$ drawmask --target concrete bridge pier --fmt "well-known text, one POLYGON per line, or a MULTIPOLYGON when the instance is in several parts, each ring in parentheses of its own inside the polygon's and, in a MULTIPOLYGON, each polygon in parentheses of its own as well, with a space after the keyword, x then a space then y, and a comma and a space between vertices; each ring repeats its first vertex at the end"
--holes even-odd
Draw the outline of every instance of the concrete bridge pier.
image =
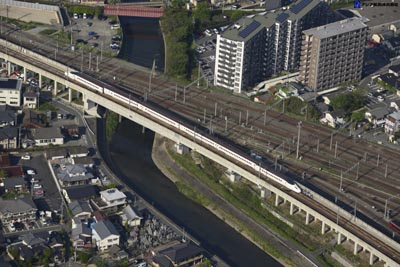
POLYGON ((26 82, 27 80, 27 71, 26 67, 23 67, 23 82, 26 82))
POLYGON ((354 247, 353 254, 356 255, 361 251, 362 251, 362 247, 356 242, 354 242, 354 247))
POLYGON ((72 89, 70 88, 68 88, 68 102, 72 102, 72 89))
POLYGON ((189 148, 186 146, 180 143, 177 143, 173 146, 175 146, 177 153, 181 155, 186 154, 189 152, 189 148))
POLYGON ((290 215, 293 215, 294 214, 299 210, 298 207, 297 207, 292 203, 290 203, 290 215))
POLYGON ((225 174, 226 174, 226 175, 230 181, 231 182, 233 183, 240 179, 241 176, 237 173, 234 171, 230 169, 228 169, 225 174))
POLYGON ((39 72, 39 79, 38 80, 39 88, 42 88, 42 76, 39 72))
POLYGON ((285 202, 283 198, 281 198, 277 193, 276 195, 275 202, 275 206, 279 206, 281 204, 285 202))
POLYGON ((54 80, 53 88, 52 93, 53 96, 57 96, 57 90, 58 84, 56 80, 54 80))
POLYGON ((328 232, 330 229, 329 225, 328 225, 323 221, 322 220, 322 224, 321 233, 322 235, 328 232))
POLYGON ((261 187, 260 192, 260 197, 263 198, 268 198, 271 196, 272 192, 269 190, 265 188, 261 187))
POLYGON ((313 221, 314 221, 314 217, 308 212, 306 212, 306 219, 305 224, 308 225, 313 221))
POLYGON ((9 61, 7 61, 7 76, 10 76, 11 72, 11 62, 9 61))
MULTIPOLYGON (((86 94, 82 94, 83 106, 85 112, 89 115, 96 116, 94 117, 99 117, 99 116, 97 108, 98 108, 98 104, 97 103, 90 100, 86 98, 86 94)), ((69 94, 69 95, 73 94, 71 93, 71 89, 69 89, 69 94)))
POLYGON ((372 265, 378 260, 378 257, 374 255, 374 254, 371 250, 370 255, 369 264, 372 265))
POLYGON ((346 237, 340 232, 338 232, 338 237, 337 244, 339 245, 346 240, 346 237))

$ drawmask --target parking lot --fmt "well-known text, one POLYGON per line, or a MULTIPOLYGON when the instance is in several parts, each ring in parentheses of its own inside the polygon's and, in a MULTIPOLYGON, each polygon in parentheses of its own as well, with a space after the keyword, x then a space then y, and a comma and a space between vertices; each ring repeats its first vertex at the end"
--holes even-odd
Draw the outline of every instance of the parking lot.
MULTIPOLYGON (((25 172, 27 173, 28 170, 32 170, 36 173, 33 175, 27 175, 30 182, 33 177, 34 181, 29 183, 33 193, 33 199, 38 209, 44 211, 60 211, 61 203, 61 197, 59 193, 51 173, 48 166, 47 162, 42 152, 29 153, 31 160, 24 160, 20 159, 18 163, 23 166, 25 172), (36 189, 33 184, 38 184, 36 189), (35 192, 39 192, 42 191, 42 194, 38 194, 35 192)), ((19 156, 25 155, 25 153, 21 153, 19 156)))
POLYGON ((77 18, 73 16, 69 19, 71 19, 72 34, 72 38, 77 46, 81 46, 83 44, 93 48, 95 50, 99 50, 105 52, 116 52, 119 50, 120 44, 121 39, 119 38, 112 40, 112 36, 118 35, 119 24, 116 20, 103 17, 101 20, 96 17, 88 17, 85 19, 81 16, 77 18))
POLYGON ((210 31, 210 32, 196 40, 196 54, 201 70, 201 76, 205 77, 209 83, 213 84, 215 64, 216 41, 217 36, 215 31, 210 31))

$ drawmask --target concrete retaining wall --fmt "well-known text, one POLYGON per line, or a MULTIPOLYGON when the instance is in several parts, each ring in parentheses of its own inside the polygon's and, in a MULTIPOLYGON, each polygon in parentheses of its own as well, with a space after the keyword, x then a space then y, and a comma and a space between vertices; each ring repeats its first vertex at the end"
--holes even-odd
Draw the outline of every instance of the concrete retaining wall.
POLYGON ((60 10, 59 6, 47 5, 36 3, 25 2, 10 0, 0 0, 0 16, 6 17, 23 21, 28 22, 36 22, 46 24, 54 25, 61 24, 60 14, 60 10))

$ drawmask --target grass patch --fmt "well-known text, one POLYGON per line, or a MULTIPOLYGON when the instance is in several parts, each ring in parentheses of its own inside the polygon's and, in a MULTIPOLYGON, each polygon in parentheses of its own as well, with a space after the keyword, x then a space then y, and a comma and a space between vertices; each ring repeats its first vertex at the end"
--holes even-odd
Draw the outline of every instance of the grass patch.
MULTIPOLYGON (((221 184, 222 171, 212 166, 212 161, 207 159, 203 160, 204 169, 194 164, 190 157, 182 156, 170 150, 168 152, 175 161, 193 175, 198 178, 215 192, 227 201, 244 212, 249 216, 267 227, 274 232, 279 234, 303 247, 315 249, 317 245, 309 245, 313 242, 301 242, 296 238, 299 237, 299 233, 295 230, 274 216, 267 210, 262 207, 259 197, 253 192, 249 186, 239 183, 234 184, 230 187, 221 184)), ((241 227, 245 229, 249 236, 257 242, 262 242, 258 236, 244 225, 241 227)), ((262 247, 268 248, 268 244, 263 243, 262 247)), ((304 235, 302 239, 306 239, 304 235)))
POLYGON ((46 35, 48 36, 53 34, 57 32, 57 30, 55 29, 45 29, 41 31, 38 33, 42 35, 46 35))
POLYGON ((324 266, 327 267, 333 267, 342 266, 328 254, 326 253, 323 254, 317 256, 318 261, 324 266))
POLYGON ((49 103, 45 103, 41 105, 40 105, 38 109, 38 110, 43 111, 50 111, 57 112, 58 109, 53 105, 49 103))

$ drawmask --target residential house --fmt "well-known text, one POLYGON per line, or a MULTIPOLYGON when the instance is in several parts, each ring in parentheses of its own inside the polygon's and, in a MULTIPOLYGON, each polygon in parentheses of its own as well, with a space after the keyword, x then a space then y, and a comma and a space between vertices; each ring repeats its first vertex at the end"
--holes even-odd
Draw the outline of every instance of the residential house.
POLYGON ((379 127, 383 127, 385 124, 385 119, 386 117, 390 112, 386 105, 383 103, 378 103, 368 108, 370 109, 365 112, 365 118, 372 124, 374 128, 379 127))
POLYGON ((45 244, 46 242, 43 238, 35 236, 33 233, 29 232, 25 234, 21 236, 20 235, 20 239, 24 245, 31 249, 35 247, 36 246, 45 244))
POLYGON ((120 191, 116 188, 111 188, 113 189, 108 189, 100 192, 100 198, 98 199, 92 199, 92 202, 98 210, 114 210, 126 204, 126 195, 122 192, 120 191))
POLYGON ((89 172, 87 168, 82 165, 74 164, 76 165, 66 165, 64 169, 60 169, 58 173, 56 174, 58 179, 59 179, 60 184, 65 187, 70 186, 74 186, 79 185, 88 184, 92 178, 94 178, 93 174, 89 172))
POLYGON ((296 87, 292 86, 287 86, 289 87, 281 88, 280 88, 278 93, 277 94, 279 97, 284 99, 288 98, 292 96, 298 96, 298 89, 296 87))
POLYGON ((391 30, 387 30, 380 33, 376 33, 372 34, 372 35, 371 39, 375 42, 379 44, 379 43, 383 43, 385 41, 389 40, 394 37, 394 32, 391 30))
POLYGON ((395 100, 390 102, 390 107, 395 109, 396 111, 400 111, 400 100, 395 100))
POLYGON ((388 115, 385 120, 385 133, 387 133, 389 135, 393 135, 399 130, 400 126, 400 111, 396 111, 398 112, 394 112, 388 115))
POLYGON ((7 127, 0 128, 0 148, 3 149, 16 149, 18 145, 18 128, 14 127, 7 126, 7 127))
POLYGON ((80 146, 76 146, 76 147, 65 148, 61 147, 45 151, 45 155, 48 160, 52 160, 66 158, 73 158, 84 157, 88 156, 88 149, 84 147, 80 146))
POLYGON ((19 192, 17 193, 27 192, 28 190, 27 184, 24 178, 25 177, 17 177, 13 178, 5 178, 3 179, 3 183, 1 183, 4 188, 5 192, 19 192))
POLYGON ((396 37, 383 41, 383 43, 389 50, 393 52, 395 56, 399 56, 400 54, 400 37, 396 37))
POLYGON ((11 199, 4 199, 0 198, 0 219, 3 225, 18 221, 22 222, 26 221, 35 220, 36 218, 36 214, 37 210, 36 206, 32 200, 29 196, 24 196, 23 198, 11 199))
POLYGON ((400 64, 398 65, 394 65, 389 67, 388 72, 390 74, 392 74, 398 77, 400 76, 400 64))
POLYGON ((129 257, 129 254, 125 251, 120 248, 119 246, 115 245, 108 249, 108 253, 112 258, 117 260, 119 261, 130 258, 129 257))
POLYGON ((97 210, 93 212, 95 222, 105 221, 109 219, 108 218, 107 215, 103 212, 99 210, 97 210))
POLYGON ((205 259, 204 256, 205 251, 200 247, 191 242, 185 242, 187 243, 182 243, 172 246, 160 251, 156 255, 152 260, 152 265, 158 267, 167 267, 176 266, 183 267, 192 266, 196 265, 200 263, 205 259))
POLYGON ((47 245, 51 248, 54 249, 60 249, 64 247, 64 242, 62 237, 60 233, 55 231, 54 231, 50 233, 50 236, 49 236, 47 245))
POLYGON ((66 136, 68 136, 72 138, 75 138, 80 136, 80 129, 78 125, 73 124, 71 125, 66 125, 62 126, 62 133, 66 136))
POLYGON ((18 165, 14 165, 16 166, 10 166, 0 167, 0 173, 1 171, 4 175, 4 177, 11 178, 24 177, 24 172, 22 166, 18 165))
POLYGON ((39 101, 38 93, 30 91, 29 92, 25 92, 23 95, 23 106, 29 108, 35 109, 38 107, 39 101))
POLYGON ((133 208, 129 205, 128 205, 122 210, 122 214, 120 215, 123 225, 127 225, 131 227, 138 226, 141 224, 142 217, 138 215, 137 214, 133 208))
POLYGON ((78 249, 83 248, 91 248, 92 246, 92 231, 88 225, 87 223, 77 222, 79 223, 73 224, 71 236, 72 243, 73 247, 78 249))
POLYGON ((6 167, 11 165, 10 162, 9 154, 7 153, 3 153, 5 154, 0 154, 0 167, 6 167))
POLYGON ((325 113, 323 118, 320 119, 321 123, 326 124, 331 127, 335 128, 339 126, 341 126, 345 123, 344 118, 345 118, 345 114, 344 110, 338 110, 330 112, 331 111, 329 111, 325 113))
POLYGON ((389 30, 390 30, 396 33, 396 32, 400 32, 400 21, 393 23, 389 25, 389 30))
POLYGON ((94 198, 98 196, 98 190, 97 186, 91 185, 80 185, 76 186, 73 186, 62 189, 62 192, 67 202, 70 203, 73 201, 78 200, 88 200, 94 198))
POLYGON ((114 245, 119 245, 120 237, 120 236, 114 225, 109 221, 101 221, 99 222, 94 224, 93 227, 92 231, 93 243, 95 243, 97 248, 101 251, 104 251, 110 248, 114 245))
POLYGON ((89 201, 79 200, 69 203, 68 205, 71 211, 73 216, 77 218, 83 219, 87 219, 91 217, 93 211, 89 203, 89 201))
POLYGON ((81 165, 85 167, 92 168, 94 166, 94 162, 92 158, 90 157, 74 157, 76 158, 72 158, 73 165, 74 164, 81 165))
POLYGON ((4 109, 0 109, 0 127, 12 126, 16 126, 17 114, 14 110, 7 110, 5 107, 4 109))
POLYGON ((12 106, 19 107, 21 104, 21 95, 22 81, 18 79, 0 78, 0 104, 6 104, 12 106))
POLYGON ((35 146, 47 146, 51 144, 54 145, 60 145, 64 144, 64 138, 62 134, 61 133, 59 128, 55 128, 49 127, 51 128, 42 128, 32 129, 31 133, 32 133, 34 142, 35 141, 35 146))
POLYGON ((254 98, 254 102, 258 103, 262 103, 265 104, 270 101, 274 99, 274 96, 268 93, 263 93, 265 94, 255 96, 254 98))
POLYGON ((400 78, 394 74, 392 73, 385 73, 387 74, 383 74, 378 77, 378 80, 381 81, 386 84, 392 87, 398 89, 400 85, 400 78))

